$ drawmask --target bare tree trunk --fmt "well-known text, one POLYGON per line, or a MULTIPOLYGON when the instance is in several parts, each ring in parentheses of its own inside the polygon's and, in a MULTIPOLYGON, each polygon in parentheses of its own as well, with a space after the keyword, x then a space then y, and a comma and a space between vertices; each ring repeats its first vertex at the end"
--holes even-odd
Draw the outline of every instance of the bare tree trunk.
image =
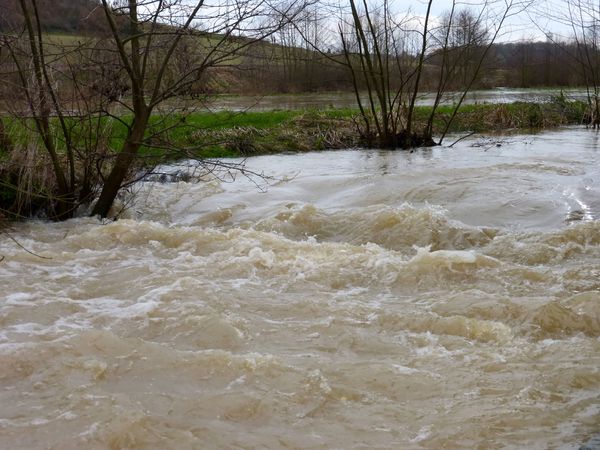
POLYGON ((144 88, 144 75, 142 71, 142 56, 140 50, 140 31, 136 0, 128 0, 129 18, 129 33, 128 40, 131 47, 131 55, 127 54, 125 41, 119 36, 118 28, 107 0, 102 0, 106 17, 111 29, 113 37, 118 49, 121 61, 129 75, 132 88, 132 98, 134 118, 122 148, 116 159, 109 175, 105 181, 99 198, 94 207, 91 214, 106 217, 128 173, 142 143, 151 111, 146 104, 144 88))
POLYGON ((25 0, 18 0, 24 17, 31 56, 31 62, 34 68, 34 94, 37 98, 32 97, 26 76, 27 70, 21 65, 10 48, 13 59, 18 68, 19 76, 24 90, 28 98, 29 106, 37 128, 52 163, 54 174, 57 180, 58 192, 55 204, 55 217, 59 220, 63 220, 72 216, 75 207, 74 184, 74 171, 72 155, 67 148, 70 166, 70 184, 68 181, 56 147, 50 122, 51 108, 48 98, 48 92, 54 102, 54 107, 58 109, 56 97, 46 71, 44 55, 45 51, 41 33, 41 26, 38 13, 36 0, 32 0, 33 16, 25 0))
POLYGON ((285 9, 281 21, 257 29, 255 21, 263 9, 272 10, 272 5, 264 0, 258 0, 254 3, 235 3, 236 11, 215 12, 211 5, 205 5, 205 0, 190 2, 183 0, 147 0, 143 2, 136 0, 127 0, 127 20, 129 31, 126 36, 122 36, 116 21, 115 11, 108 0, 102 0, 102 5, 121 64, 127 73, 132 93, 130 110, 133 114, 133 119, 126 139, 104 184, 99 198, 92 211, 92 215, 107 216, 113 202, 126 179, 141 146, 146 144, 145 140, 150 117, 157 106, 166 100, 189 88, 209 68, 225 64, 238 57, 242 50, 278 31, 295 18, 301 9, 295 7, 297 0, 292 0, 285 9), (194 44, 199 47, 200 39, 206 39, 207 47, 202 49, 206 53, 196 55, 196 61, 189 55, 182 55, 191 59, 190 65, 179 73, 175 72, 171 64, 177 52, 181 53, 180 43, 184 37, 194 40, 194 44), (210 23, 216 23, 218 28, 207 32, 191 30, 200 10, 204 5, 212 16, 203 18, 210 23), (246 20, 248 32, 256 34, 239 39, 234 36, 235 31, 242 32, 246 20), (172 16, 161 16, 165 11, 172 16), (174 12, 169 8, 180 8, 174 12))
POLYGON ((10 137, 6 131, 6 128, 4 124, 4 120, 0 117, 0 148, 3 152, 8 153, 12 151, 13 147, 13 143, 10 137))
POLYGON ((421 51, 419 55, 418 65, 416 71, 416 78, 410 103, 408 108, 406 124, 406 134, 403 145, 404 148, 408 148, 412 147, 412 121, 416 100, 420 86, 420 82, 423 69, 423 64, 427 48, 429 23, 431 8, 433 0, 429 0, 427 6, 427 10, 425 18, 421 51))
POLYGON ((101 194, 92 211, 92 215, 100 215, 102 218, 108 216, 111 207, 121 187, 123 180, 125 180, 142 143, 147 125, 148 121, 148 116, 146 115, 139 118, 139 121, 134 124, 129 135, 128 135, 121 151, 116 158, 114 165, 108 177, 105 181, 101 194))

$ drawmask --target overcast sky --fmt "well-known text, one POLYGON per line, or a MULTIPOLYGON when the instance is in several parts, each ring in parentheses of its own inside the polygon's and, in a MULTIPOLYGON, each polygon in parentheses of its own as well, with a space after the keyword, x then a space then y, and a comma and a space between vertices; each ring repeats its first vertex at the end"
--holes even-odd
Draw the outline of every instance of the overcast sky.
MULTIPOLYGON (((522 40, 545 40, 545 32, 549 31, 557 35, 566 36, 570 33, 567 28, 556 21, 543 16, 544 11, 548 9, 550 2, 546 0, 533 0, 527 10, 511 16, 504 25, 504 33, 497 39, 501 41, 522 40)), ((398 6, 406 8, 407 7, 418 14, 424 16, 426 12, 427 4, 426 0, 399 0, 398 6)), ((432 14, 438 17, 451 8, 452 4, 452 0, 433 0, 432 7, 432 14)), ((467 0, 459 3, 464 6, 471 5, 474 9, 483 2, 474 0, 467 0)), ((493 0, 495 11, 502 11, 505 4, 504 0, 499 1, 493 0)), ((553 9, 560 9, 560 0, 553 0, 553 9)))

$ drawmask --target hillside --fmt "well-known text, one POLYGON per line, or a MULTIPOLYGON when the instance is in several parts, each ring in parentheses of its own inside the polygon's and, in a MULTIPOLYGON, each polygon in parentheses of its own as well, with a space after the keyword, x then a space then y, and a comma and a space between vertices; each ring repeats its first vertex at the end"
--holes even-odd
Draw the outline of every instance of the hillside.
MULTIPOLYGON (((98 31, 104 28, 103 19, 98 8, 98 1, 94 0, 38 0, 38 7, 44 31, 48 32, 71 33, 86 31, 98 31)), ((22 22, 22 17, 17 0, 0 0, 0 10, 2 13, 0 16, 0 31, 5 31, 19 26, 22 22)))
MULTIPOLYGON (((278 39, 248 47, 235 64, 226 69, 221 69, 208 90, 212 92, 248 93, 307 92, 334 90, 348 90, 352 88, 352 84, 343 68, 308 48, 300 48, 297 41, 294 46, 281 45, 285 40, 278 39)), ((574 64, 577 51, 573 44, 565 43, 520 41, 511 43, 499 43, 492 46, 476 82, 474 88, 491 88, 499 86, 514 87, 548 87, 584 85, 586 81, 579 64, 574 64)), ((47 33, 66 35, 98 35, 108 30, 98 0, 37 0, 43 29, 47 33)), ((0 32, 21 29, 23 20, 18 0, 0 0, 0 32)), ((441 59, 433 48, 429 56, 422 82, 422 89, 435 89, 441 59)), ((448 84, 449 89, 460 90, 466 81, 457 77, 448 84)), ((462 71, 468 73, 473 62, 466 62, 462 71)))

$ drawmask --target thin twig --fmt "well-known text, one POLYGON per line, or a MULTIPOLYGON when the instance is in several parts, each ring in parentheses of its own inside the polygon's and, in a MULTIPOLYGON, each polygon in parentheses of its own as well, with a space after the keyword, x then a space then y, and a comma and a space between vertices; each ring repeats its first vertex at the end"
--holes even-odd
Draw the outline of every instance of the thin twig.
POLYGON ((449 144, 450 149, 452 147, 459 142, 475 134, 477 132, 473 131, 466 135, 461 137, 455 141, 450 145, 449 144))
MULTIPOLYGON (((6 231, 2 229, 2 233, 3 233, 19 247, 26 252, 36 257, 43 259, 53 259, 50 257, 48 257, 37 254, 32 251, 31 251, 25 247, 6 231)), ((5 258, 3 257, 2 257, 1 261, 5 258)))

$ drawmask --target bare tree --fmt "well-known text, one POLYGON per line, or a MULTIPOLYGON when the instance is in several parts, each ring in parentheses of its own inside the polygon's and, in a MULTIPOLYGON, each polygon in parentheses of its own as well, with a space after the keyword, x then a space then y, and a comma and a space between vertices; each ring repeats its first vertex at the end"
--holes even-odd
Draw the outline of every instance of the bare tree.
POLYGON ((433 32, 434 49, 433 53, 439 60, 439 76, 436 89, 436 94, 424 133, 430 137, 433 132, 434 116, 445 94, 450 87, 458 88, 461 93, 457 102, 439 137, 438 144, 443 141, 456 115, 466 96, 478 78, 482 70, 485 59, 501 31, 506 19, 512 15, 522 11, 529 4, 507 0, 501 6, 500 12, 494 8, 496 2, 487 1, 479 5, 479 12, 472 9, 457 8, 457 2, 453 0, 451 9, 443 17, 441 26, 433 32))
POLYGON ((350 11, 349 20, 341 20, 338 28, 345 64, 351 74, 363 125, 362 133, 367 142, 383 148, 410 147, 417 145, 430 145, 427 139, 412 133, 412 117, 420 84, 423 68, 432 1, 428 1, 428 6, 421 33, 410 28, 415 19, 408 15, 398 19, 389 2, 385 0, 376 8, 370 7, 366 0, 360 2, 349 0, 350 11), (366 89, 366 102, 362 99, 360 90, 363 82, 366 89))
POLYGON ((152 113, 172 98, 183 94, 206 78, 213 69, 231 64, 244 49, 281 29, 286 20, 293 20, 302 8, 302 4, 293 2, 285 6, 286 14, 274 16, 272 5, 265 0, 226 1, 214 6, 203 1, 187 2, 183 0, 128 0, 112 5, 106 0, 102 0, 102 7, 111 31, 111 38, 131 88, 131 96, 121 100, 122 106, 132 113, 132 120, 126 122, 127 135, 106 179, 99 198, 92 211, 93 215, 106 216, 119 190, 125 181, 140 148, 165 130, 155 126, 149 134, 149 124, 152 113), (179 66, 172 64, 177 56, 182 54, 185 47, 185 62, 179 66), (125 27, 119 25, 119 18, 125 22, 125 27))
POLYGON ((489 31, 484 21, 483 9, 477 13, 473 9, 463 8, 457 9, 456 2, 453 2, 451 9, 443 15, 441 25, 433 32, 434 46, 440 48, 434 50, 433 54, 441 59, 440 65, 445 78, 454 84, 450 87, 459 88, 468 85, 478 67, 481 55, 489 41, 489 31))
POLYGON ((575 63, 579 70, 587 91, 588 113, 588 122, 594 127, 600 127, 600 6, 597 2, 590 0, 562 0, 561 2, 544 4, 544 10, 537 13, 555 22, 559 23, 571 29, 568 42, 562 43, 547 30, 543 30, 546 34, 547 38, 559 46, 575 63))
POLYGON ((102 12, 104 24, 96 26, 97 32, 90 39, 79 36, 68 43, 54 41, 45 32, 39 0, 17 0, 22 25, 1 36, 2 64, 10 66, 1 76, 15 94, 14 102, 6 102, 23 128, 30 128, 38 137, 50 162, 55 187, 43 194, 52 206, 47 213, 56 220, 70 218, 79 204, 89 202, 99 188, 99 197, 92 210, 93 215, 107 216, 118 191, 133 180, 142 147, 180 156, 194 156, 194 148, 176 148, 169 137, 175 127, 186 126, 186 98, 193 94, 209 92, 211 83, 222 83, 227 70, 238 65, 247 50, 279 30, 302 11, 304 4, 301 0, 294 0, 276 8, 276 3, 265 0, 228 0, 215 4, 200 0, 123 0, 91 2, 95 21, 102 12), (111 149, 109 136, 116 126, 126 130, 120 148, 111 149))
POLYGON ((339 19, 338 30, 343 59, 329 58, 344 65, 350 74, 360 114, 359 130, 368 144, 386 148, 406 148, 435 145, 441 142, 465 97, 480 73, 485 57, 498 35, 506 19, 524 9, 529 2, 518 0, 485 0, 477 6, 480 12, 474 15, 466 10, 458 11, 455 5, 440 26, 432 15, 433 0, 425 1, 426 11, 422 17, 410 12, 401 14, 390 0, 384 0, 374 5, 365 0, 348 0, 348 10, 343 9, 339 19), (415 109, 429 60, 434 51, 442 56, 442 65, 435 88, 436 100, 427 125, 421 129, 415 129, 415 109), (451 80, 462 76, 463 92, 438 143, 433 140, 433 117, 451 80))
MULTIPOLYGON (((55 219, 62 220, 72 216, 78 204, 90 200, 92 188, 98 181, 97 172, 94 168, 104 134, 100 130, 100 117, 97 113, 101 107, 102 97, 84 88, 82 77, 83 72, 80 55, 87 43, 81 42, 69 45, 48 41, 43 32, 40 7, 37 0, 17 0, 23 21, 22 28, 14 33, 5 34, 2 39, 2 47, 9 56, 10 68, 2 76, 9 90, 4 94, 12 99, 3 106, 11 111, 25 129, 32 123, 47 156, 50 160, 55 189, 37 194, 48 199, 47 215, 55 219)), ((20 187, 15 186, 18 196, 24 194, 20 187)), ((36 146, 36 139, 32 139, 29 145, 36 146)))

